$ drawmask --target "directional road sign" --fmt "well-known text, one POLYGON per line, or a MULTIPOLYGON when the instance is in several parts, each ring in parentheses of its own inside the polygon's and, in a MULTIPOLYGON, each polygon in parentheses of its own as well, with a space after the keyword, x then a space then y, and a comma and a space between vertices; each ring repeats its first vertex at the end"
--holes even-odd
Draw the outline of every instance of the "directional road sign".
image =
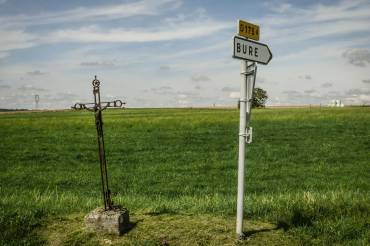
POLYGON ((269 48, 266 44, 261 43, 246 39, 238 36, 234 36, 233 58, 234 58, 251 61, 267 65, 272 58, 272 54, 269 48))
POLYGON ((258 41, 259 40, 260 30, 259 26, 242 20, 238 20, 238 35, 248 38, 258 41))

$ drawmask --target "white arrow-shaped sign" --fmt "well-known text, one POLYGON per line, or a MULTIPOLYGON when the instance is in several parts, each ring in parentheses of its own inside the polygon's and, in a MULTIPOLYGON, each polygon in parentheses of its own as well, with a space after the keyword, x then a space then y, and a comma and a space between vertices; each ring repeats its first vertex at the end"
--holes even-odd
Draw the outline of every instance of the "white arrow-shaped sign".
POLYGON ((233 58, 241 59, 251 61, 267 65, 272 58, 272 54, 268 46, 265 44, 257 42, 237 36, 234 36, 233 58))

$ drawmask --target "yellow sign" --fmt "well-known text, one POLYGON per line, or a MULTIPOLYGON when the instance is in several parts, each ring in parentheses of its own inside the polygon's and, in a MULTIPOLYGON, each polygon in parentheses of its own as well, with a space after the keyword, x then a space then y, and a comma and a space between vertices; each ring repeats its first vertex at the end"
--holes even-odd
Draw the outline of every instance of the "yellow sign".
POLYGON ((259 26, 252 24, 242 20, 239 20, 238 23, 238 35, 248 38, 258 41, 259 39, 260 30, 259 26))

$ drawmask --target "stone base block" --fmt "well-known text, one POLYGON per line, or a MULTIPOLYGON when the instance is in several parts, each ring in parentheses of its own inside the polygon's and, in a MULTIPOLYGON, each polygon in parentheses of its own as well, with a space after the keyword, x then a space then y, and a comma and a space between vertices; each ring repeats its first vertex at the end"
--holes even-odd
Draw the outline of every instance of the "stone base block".
POLYGON ((125 208, 115 208, 111 210, 106 210, 103 208, 97 208, 85 216, 85 224, 88 230, 92 230, 98 233, 122 235, 126 231, 128 230, 130 225, 129 220, 129 211, 125 208))

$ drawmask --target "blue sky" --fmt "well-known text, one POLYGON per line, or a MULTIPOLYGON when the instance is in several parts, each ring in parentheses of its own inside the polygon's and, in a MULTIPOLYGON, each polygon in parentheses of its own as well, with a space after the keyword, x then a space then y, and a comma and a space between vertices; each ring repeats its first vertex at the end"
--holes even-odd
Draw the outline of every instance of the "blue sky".
POLYGON ((268 44, 274 57, 268 66, 259 65, 256 86, 266 89, 269 96, 268 105, 328 104, 333 99, 340 99, 346 104, 370 104, 370 1, 359 0, 349 1, 187 1, 183 0, 129 1, 35 1, 0 0, 0 108, 35 108, 34 94, 40 95, 40 108, 68 108, 76 101, 92 101, 91 81, 96 74, 101 81, 103 98, 108 100, 116 98, 124 99, 129 107, 153 107, 232 106, 237 104, 240 82, 240 61, 232 58, 232 38, 236 33, 236 23, 239 18, 261 25, 261 42, 268 44))

